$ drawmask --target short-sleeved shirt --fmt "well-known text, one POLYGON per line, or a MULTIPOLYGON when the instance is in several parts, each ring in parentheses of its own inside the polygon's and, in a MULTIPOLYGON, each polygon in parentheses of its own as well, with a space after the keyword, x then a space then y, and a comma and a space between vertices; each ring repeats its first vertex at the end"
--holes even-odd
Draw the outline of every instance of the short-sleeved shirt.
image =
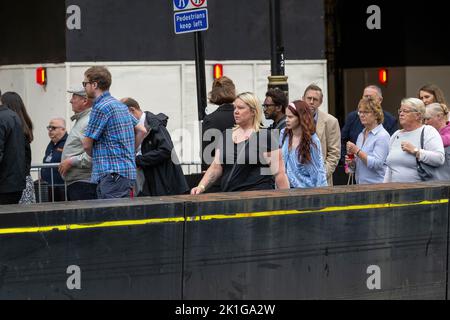
POLYGON ((88 125, 85 132, 85 136, 94 140, 93 151, 92 157, 93 161, 92 176, 91 181, 96 184, 103 176, 110 173, 116 173, 131 180, 136 180, 135 149, 135 140, 134 127, 138 124, 138 120, 133 117, 129 112, 127 106, 111 96, 109 92, 105 92, 101 96, 97 98, 92 109, 88 125))
POLYGON ((261 190, 274 189, 274 179, 269 165, 262 154, 279 149, 278 142, 279 133, 276 133, 272 130, 262 129, 257 133, 253 133, 248 140, 237 144, 233 142, 232 135, 233 130, 229 129, 224 132, 222 139, 217 146, 220 153, 220 161, 222 165, 223 171, 221 187, 224 192, 240 191, 261 190))

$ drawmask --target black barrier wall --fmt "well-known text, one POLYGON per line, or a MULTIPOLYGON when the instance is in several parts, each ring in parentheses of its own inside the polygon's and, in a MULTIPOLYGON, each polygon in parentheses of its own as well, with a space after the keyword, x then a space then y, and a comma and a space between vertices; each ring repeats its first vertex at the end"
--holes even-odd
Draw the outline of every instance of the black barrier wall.
POLYGON ((109 201, 35 205, 30 207, 14 206, 0 206, 0 299, 263 299, 444 299, 448 297, 447 287, 449 224, 449 186, 444 184, 424 184, 404 185, 387 185, 324 188, 320 189, 218 194, 109 201), (79 267, 81 289, 70 287, 73 273, 67 271, 70 266, 79 267))
POLYGON ((184 203, 179 201, 164 202, 156 200, 141 200, 134 203, 127 201, 85 202, 66 204, 55 204, 37 205, 23 213, 24 207, 17 207, 7 214, 3 212, 11 207, 4 207, 0 217, 0 299, 181 299, 183 223, 175 222, 174 217, 183 216, 184 203), (72 273, 66 273, 71 266, 79 267, 81 275, 81 289, 69 290, 67 283, 72 273), (163 215, 167 222, 161 224, 153 219, 163 215))

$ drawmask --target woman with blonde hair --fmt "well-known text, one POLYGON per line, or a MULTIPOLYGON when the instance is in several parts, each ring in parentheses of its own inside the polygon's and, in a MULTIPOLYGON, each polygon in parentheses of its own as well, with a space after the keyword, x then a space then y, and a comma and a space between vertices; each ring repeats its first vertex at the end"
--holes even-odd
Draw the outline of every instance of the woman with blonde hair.
POLYGON ((422 163, 429 166, 438 167, 444 163, 444 147, 438 131, 434 127, 427 125, 423 125, 426 110, 423 102, 416 98, 403 99, 398 111, 400 124, 403 129, 394 133, 390 140, 390 145, 389 154, 386 160, 387 168, 384 182, 417 182, 424 181, 426 178, 419 173, 418 168, 422 163))
POLYGON ((234 115, 236 126, 232 129, 226 130, 217 147, 214 160, 197 187, 192 189, 191 194, 201 194, 218 179, 222 176, 221 188, 222 192, 237 191, 264 190, 274 188, 274 182, 279 189, 289 189, 289 183, 285 172, 277 139, 272 132, 262 128, 262 112, 261 105, 258 99, 253 93, 246 92, 237 96, 234 102, 234 115))
POLYGON ((363 99, 359 102, 358 109, 358 115, 364 127, 363 131, 358 136, 356 144, 347 141, 347 154, 345 159, 347 164, 351 167, 356 167, 356 182, 359 184, 383 183, 386 169, 385 161, 389 151, 389 144, 390 136, 383 126, 384 114, 379 100, 363 99))

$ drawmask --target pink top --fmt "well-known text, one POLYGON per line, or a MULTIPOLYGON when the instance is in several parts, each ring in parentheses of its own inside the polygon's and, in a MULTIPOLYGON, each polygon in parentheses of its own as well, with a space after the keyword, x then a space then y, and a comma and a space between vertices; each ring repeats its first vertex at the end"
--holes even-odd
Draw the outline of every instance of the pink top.
POLYGON ((449 122, 446 123, 448 124, 439 131, 439 132, 442 138, 444 145, 444 147, 450 146, 450 126, 449 122))

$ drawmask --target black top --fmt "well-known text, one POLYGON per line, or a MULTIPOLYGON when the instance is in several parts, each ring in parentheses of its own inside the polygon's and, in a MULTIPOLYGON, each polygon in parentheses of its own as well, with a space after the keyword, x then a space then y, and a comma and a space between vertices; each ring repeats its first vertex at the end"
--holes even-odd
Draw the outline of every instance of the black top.
POLYGON ((22 191, 25 187, 25 138, 23 133, 21 121, 15 112, 4 106, 0 106, 0 193, 12 193, 22 191))
POLYGON ((232 139, 232 130, 226 130, 222 140, 219 144, 217 149, 220 150, 220 160, 222 164, 223 171, 221 187, 224 192, 274 189, 274 179, 270 171, 270 168, 263 156, 264 153, 279 149, 276 135, 271 134, 271 130, 262 129, 257 133, 251 135, 249 139, 238 144, 235 144, 232 139))
POLYGON ((25 136, 25 172, 27 176, 30 176, 31 172, 31 164, 32 156, 30 143, 28 141, 25 136))
MULTIPOLYGON (((225 131, 226 129, 230 129, 235 126, 234 111, 234 104, 223 104, 215 111, 204 118, 202 126, 202 137, 204 137, 206 132, 211 129, 216 129, 221 132, 225 131)), ((212 161, 214 159, 215 151, 217 144, 215 137, 212 138, 205 141, 205 139, 202 140, 202 155, 204 150, 211 144, 209 150, 211 150, 210 160, 212 161)), ((202 170, 207 170, 210 164, 202 156, 202 170)))

